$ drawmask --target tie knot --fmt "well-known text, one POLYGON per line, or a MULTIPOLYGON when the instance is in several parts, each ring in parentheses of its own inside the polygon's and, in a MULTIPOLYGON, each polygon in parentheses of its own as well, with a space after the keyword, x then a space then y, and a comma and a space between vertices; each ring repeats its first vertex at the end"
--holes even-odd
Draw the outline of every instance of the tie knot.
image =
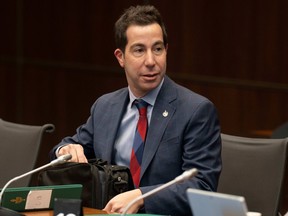
POLYGON ((147 108, 149 104, 145 101, 142 99, 136 99, 134 102, 134 103, 138 110, 140 115, 146 115, 147 111, 147 108))

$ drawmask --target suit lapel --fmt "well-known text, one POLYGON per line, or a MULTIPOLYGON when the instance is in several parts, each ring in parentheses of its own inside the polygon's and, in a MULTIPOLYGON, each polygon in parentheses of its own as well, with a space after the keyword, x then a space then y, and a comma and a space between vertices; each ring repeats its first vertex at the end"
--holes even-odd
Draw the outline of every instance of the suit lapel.
POLYGON ((164 133, 166 129, 167 125, 174 114, 176 110, 176 106, 172 103, 176 98, 176 91, 174 87, 173 82, 166 76, 163 85, 156 100, 153 110, 151 120, 149 127, 148 132, 146 139, 144 152, 143 155, 143 159, 141 167, 141 178, 143 175, 156 153, 164 133))
POLYGON ((105 148, 103 153, 108 162, 111 163, 113 148, 118 130, 118 129, 120 125, 123 114, 125 112, 129 99, 128 94, 128 90, 122 93, 122 96, 118 96, 114 98, 108 106, 107 104, 107 124, 106 122, 107 129, 105 129, 106 133, 105 137, 106 143, 106 148, 105 148))

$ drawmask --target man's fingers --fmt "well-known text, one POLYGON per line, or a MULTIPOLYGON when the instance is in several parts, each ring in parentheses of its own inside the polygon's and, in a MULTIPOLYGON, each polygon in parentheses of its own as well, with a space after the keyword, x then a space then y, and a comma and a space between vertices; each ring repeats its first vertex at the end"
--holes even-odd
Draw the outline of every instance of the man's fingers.
POLYGON ((78 144, 70 144, 63 146, 59 151, 59 155, 71 154, 72 157, 70 161, 73 162, 87 163, 88 161, 84 154, 84 151, 82 146, 78 144))

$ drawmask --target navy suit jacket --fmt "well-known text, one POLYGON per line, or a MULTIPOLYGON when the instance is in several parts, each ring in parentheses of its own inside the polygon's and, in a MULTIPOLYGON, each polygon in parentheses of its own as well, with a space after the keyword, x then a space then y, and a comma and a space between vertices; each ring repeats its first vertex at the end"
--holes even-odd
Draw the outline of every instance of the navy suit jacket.
MULTIPOLYGON (((145 212, 152 213, 175 215, 192 215, 186 195, 186 189, 190 187, 206 190, 216 191, 221 170, 221 147, 220 128, 217 113, 215 107, 208 99, 189 90, 175 83, 169 78, 165 76, 164 82, 158 95, 154 106, 151 120, 147 134, 141 170, 140 188, 143 194, 173 179, 187 170, 193 168, 197 168, 199 173, 196 177, 182 183, 174 185, 156 194, 145 199, 145 212)), ((114 92, 104 95, 97 99, 91 109, 91 114, 86 123, 79 127, 76 134, 72 137, 67 137, 63 139, 61 143, 53 148, 50 154, 53 159, 55 150, 60 145, 68 143, 78 143, 83 145, 85 154, 89 158, 101 158, 113 164, 113 147, 122 116, 127 106, 129 98, 128 88, 124 88, 114 92)))

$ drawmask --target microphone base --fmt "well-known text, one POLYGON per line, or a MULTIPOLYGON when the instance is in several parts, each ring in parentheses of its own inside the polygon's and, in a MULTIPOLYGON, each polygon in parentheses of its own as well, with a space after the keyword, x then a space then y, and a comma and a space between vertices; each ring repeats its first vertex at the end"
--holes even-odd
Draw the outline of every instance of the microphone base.
POLYGON ((3 216, 1 215, 5 216, 3 215, 8 216, 24 216, 24 214, 22 214, 16 211, 6 208, 0 206, 0 215, 3 216))

